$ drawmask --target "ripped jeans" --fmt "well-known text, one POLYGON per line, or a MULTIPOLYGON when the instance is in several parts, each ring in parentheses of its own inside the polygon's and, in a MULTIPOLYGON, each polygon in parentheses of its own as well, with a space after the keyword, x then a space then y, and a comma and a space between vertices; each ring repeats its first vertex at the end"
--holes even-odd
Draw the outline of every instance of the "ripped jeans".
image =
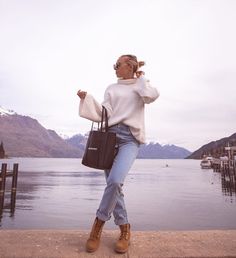
POLYGON ((109 131, 115 132, 117 136, 118 148, 118 153, 115 158, 112 168, 109 170, 105 170, 105 176, 107 185, 105 189, 101 202, 97 211, 96 216, 101 220, 106 221, 110 219, 112 212, 114 217, 114 221, 116 225, 120 225, 127 224, 128 220, 127 213, 124 200, 124 195, 122 191, 122 187, 124 183, 125 178, 127 175, 137 156, 139 148, 139 142, 135 139, 130 130, 128 126, 123 124, 119 124, 109 127, 109 131))

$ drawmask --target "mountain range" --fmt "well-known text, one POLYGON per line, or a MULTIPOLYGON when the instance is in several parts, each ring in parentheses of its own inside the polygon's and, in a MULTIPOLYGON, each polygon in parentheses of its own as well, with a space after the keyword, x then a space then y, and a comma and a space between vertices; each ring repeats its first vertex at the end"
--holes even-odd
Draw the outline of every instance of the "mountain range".
POLYGON ((204 156, 202 155, 210 155, 214 157, 219 157, 225 155, 227 155, 227 153, 225 153, 225 147, 228 146, 236 146, 236 133, 235 133, 230 136, 214 141, 211 142, 202 146, 202 147, 195 151, 190 155, 186 158, 191 159, 200 159, 204 156))
MULTIPOLYGON (((181 159, 186 157, 190 155, 191 152, 184 148, 173 145, 163 145, 163 146, 158 143, 149 143, 147 144, 142 144, 140 147, 139 152, 137 158, 148 159, 181 159)), ((87 136, 84 136, 80 134, 74 136, 69 139, 65 140, 72 145, 81 149, 82 150, 84 150, 87 139, 87 136)))
MULTIPOLYGON (((4 142, 4 147, 6 154, 10 157, 44 157, 67 158, 81 158, 84 151, 87 139, 87 135, 78 134, 68 139, 64 139, 58 135, 55 131, 45 128, 35 119, 28 116, 20 115, 11 110, 8 110, 0 106, 0 142, 4 142)), ((172 158, 184 158, 190 155, 192 153, 184 148, 173 145, 165 145, 163 146, 158 143, 151 143, 142 145, 141 146, 139 151, 138 158, 151 158, 149 159, 161 158, 165 159, 172 158)))

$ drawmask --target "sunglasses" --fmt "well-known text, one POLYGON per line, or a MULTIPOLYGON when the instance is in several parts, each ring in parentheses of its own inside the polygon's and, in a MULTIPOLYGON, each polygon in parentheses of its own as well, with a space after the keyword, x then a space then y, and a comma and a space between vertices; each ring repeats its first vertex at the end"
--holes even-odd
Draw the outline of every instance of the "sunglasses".
POLYGON ((121 65, 120 61, 119 63, 118 61, 117 63, 113 65, 114 70, 117 70, 121 65))
POLYGON ((124 63, 117 62, 117 63, 113 65, 114 70, 120 69, 118 68, 123 64, 129 65, 130 67, 130 64, 128 62, 124 63))

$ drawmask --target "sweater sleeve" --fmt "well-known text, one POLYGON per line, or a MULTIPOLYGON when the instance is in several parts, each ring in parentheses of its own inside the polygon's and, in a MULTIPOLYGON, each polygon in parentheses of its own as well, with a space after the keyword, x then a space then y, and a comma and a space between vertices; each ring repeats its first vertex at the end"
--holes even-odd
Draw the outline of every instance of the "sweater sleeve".
POLYGON ((148 104, 156 100, 159 96, 160 95, 157 89, 151 86, 149 82, 145 77, 141 76, 138 80, 139 85, 138 86, 137 92, 141 97, 143 99, 144 103, 148 104))
POLYGON ((85 98, 80 100, 79 111, 79 115, 84 118, 88 119, 95 122, 99 122, 101 121, 102 111, 102 105, 95 100, 93 96, 87 93, 85 98))

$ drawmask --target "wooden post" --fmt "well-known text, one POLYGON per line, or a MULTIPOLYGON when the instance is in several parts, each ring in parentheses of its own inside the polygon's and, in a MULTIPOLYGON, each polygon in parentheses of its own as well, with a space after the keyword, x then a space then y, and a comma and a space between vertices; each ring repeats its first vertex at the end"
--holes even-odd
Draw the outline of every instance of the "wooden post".
POLYGON ((6 163, 3 163, 1 167, 0 180, 0 213, 2 212, 4 205, 5 188, 6 179, 7 165, 6 163))
POLYGON ((18 171, 18 165, 16 162, 13 166, 12 184, 11 193, 11 212, 14 212, 15 208, 16 196, 17 183, 18 171))

